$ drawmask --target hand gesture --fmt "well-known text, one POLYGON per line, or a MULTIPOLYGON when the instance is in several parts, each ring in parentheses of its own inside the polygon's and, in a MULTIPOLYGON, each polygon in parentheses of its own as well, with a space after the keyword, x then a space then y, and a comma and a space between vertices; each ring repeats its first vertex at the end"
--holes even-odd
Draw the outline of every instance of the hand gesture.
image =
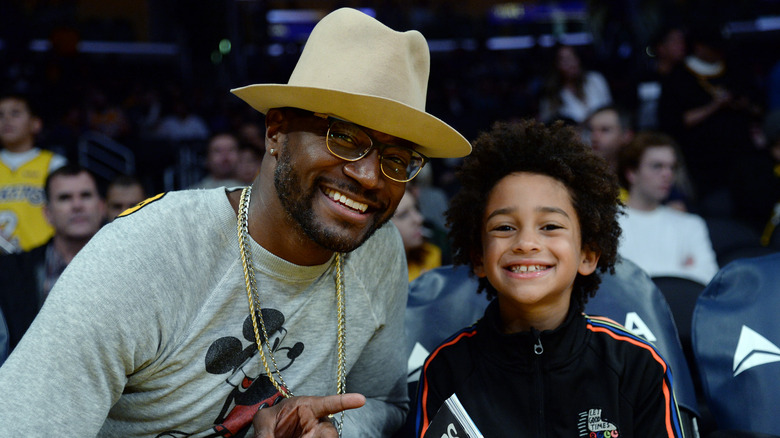
POLYGON ((301 396, 285 399, 273 406, 260 409, 253 418, 254 438, 338 438, 338 432, 332 423, 328 420, 328 415, 338 413, 345 410, 359 408, 365 404, 365 398, 362 394, 351 393, 342 395, 322 396, 301 396))

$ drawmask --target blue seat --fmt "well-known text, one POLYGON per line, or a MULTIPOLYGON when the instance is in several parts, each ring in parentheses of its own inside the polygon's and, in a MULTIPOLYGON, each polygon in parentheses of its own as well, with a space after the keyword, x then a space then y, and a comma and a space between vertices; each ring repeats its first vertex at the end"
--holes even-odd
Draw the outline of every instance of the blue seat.
POLYGON ((7 325, 3 314, 0 309, 0 365, 1 367, 8 355, 9 345, 9 333, 7 325))
MULTIPOLYGON (((683 352, 671 312, 663 296, 648 275, 632 262, 623 260, 616 264, 615 275, 605 274, 598 292, 587 304, 586 313, 608 317, 622 324, 655 344, 672 369, 675 393, 686 424, 686 436, 693 436, 693 417, 699 418, 698 404, 690 371, 683 352)), ((454 332, 475 322, 482 316, 488 303, 484 294, 476 294, 477 280, 469 275, 468 267, 463 266, 443 266, 427 272, 411 282, 406 313, 407 351, 409 355, 409 384, 410 394, 413 398, 421 367, 428 353, 454 332)))
POLYGON ((618 322, 654 344, 671 367, 674 379, 673 383, 679 407, 687 410, 695 416, 700 417, 694 384, 691 372, 683 350, 677 327, 672 313, 662 293, 650 277, 634 263, 623 258, 615 267, 615 275, 602 275, 602 282, 596 295, 587 303, 585 313, 606 316, 618 322))
POLYGON ((780 253, 760 257, 739 259, 723 267, 700 295, 694 310, 692 326, 692 344, 706 400, 719 430, 748 432, 780 436, 780 325, 777 321, 777 313, 780 308, 780 253))

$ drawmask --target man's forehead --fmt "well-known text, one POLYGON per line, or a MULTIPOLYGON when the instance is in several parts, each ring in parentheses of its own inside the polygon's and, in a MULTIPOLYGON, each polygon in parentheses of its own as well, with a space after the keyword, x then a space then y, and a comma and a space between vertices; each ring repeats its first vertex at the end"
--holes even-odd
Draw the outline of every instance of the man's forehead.
POLYGON ((0 101, 0 110, 27 110, 28 108, 27 104, 22 100, 14 98, 7 98, 0 101))
POLYGON ((53 195, 65 192, 74 192, 86 190, 97 192, 96 182, 86 173, 82 172, 77 175, 56 175, 50 182, 50 189, 53 195))
POLYGON ((618 115, 615 111, 611 110, 605 110, 593 115, 591 118, 591 123, 601 125, 618 125, 619 120, 618 115))
POLYGON ((645 150, 641 157, 643 162, 659 162, 676 161, 676 155, 675 151, 673 147, 668 145, 658 145, 649 147, 645 150))

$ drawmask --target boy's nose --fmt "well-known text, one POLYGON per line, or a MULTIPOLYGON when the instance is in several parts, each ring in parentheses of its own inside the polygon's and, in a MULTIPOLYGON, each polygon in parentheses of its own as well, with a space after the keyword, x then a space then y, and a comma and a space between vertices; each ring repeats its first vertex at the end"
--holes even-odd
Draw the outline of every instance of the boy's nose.
POLYGON ((520 231, 517 235, 513 247, 513 251, 519 253, 528 253, 540 250, 539 249, 539 244, 538 239, 536 233, 529 231, 520 231))

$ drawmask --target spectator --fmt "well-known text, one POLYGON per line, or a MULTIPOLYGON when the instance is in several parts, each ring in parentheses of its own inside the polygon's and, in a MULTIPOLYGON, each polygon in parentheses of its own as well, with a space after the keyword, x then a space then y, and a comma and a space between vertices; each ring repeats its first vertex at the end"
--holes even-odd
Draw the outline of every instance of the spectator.
POLYGON ((579 140, 575 131, 558 122, 549 128, 535 121, 518 124, 496 124, 492 130, 479 136, 460 171, 461 191, 453 198, 448 211, 456 263, 469 265, 480 281, 476 292, 485 291, 491 300, 482 318, 474 325, 452 335, 428 356, 419 382, 417 409, 417 436, 421 438, 444 401, 456 394, 483 435, 492 438, 526 436, 568 437, 575 436, 606 436, 681 437, 682 432, 668 365, 649 342, 605 318, 587 316, 583 312, 587 300, 597 292, 601 273, 614 270, 620 231, 618 224, 617 181, 604 162, 579 140))
POLYGON ((206 140, 210 134, 209 129, 203 118, 192 112, 190 104, 182 97, 175 97, 174 99, 172 112, 162 117, 156 129, 156 135, 158 138, 175 142, 180 142, 206 140))
MULTIPOLYGON (((746 86, 749 81, 739 73, 739 66, 727 63, 725 42, 719 28, 711 24, 692 28, 692 53, 665 78, 659 102, 658 113, 660 128, 679 142, 696 193, 698 205, 707 204, 708 199, 721 199, 727 190, 728 178, 723 177, 731 173, 734 157, 747 153, 753 146, 751 127, 757 115, 757 109, 746 86)), ((732 211, 724 211, 727 216, 732 211)))
POLYGON ((144 141, 148 141, 154 138, 154 133, 161 119, 162 107, 162 103, 157 89, 153 87, 147 87, 137 82, 134 86, 129 96, 125 99, 124 106, 128 115, 128 118, 138 139, 144 141))
POLYGON ((251 144, 246 143, 242 143, 239 148, 237 165, 235 175, 238 182, 242 185, 249 185, 257 176, 261 168, 264 154, 264 149, 259 149, 251 144))
POLYGON ((108 185, 106 191, 106 218, 107 222, 113 221, 119 214, 143 201, 146 197, 145 191, 143 185, 135 176, 127 175, 119 175, 112 180, 108 185))
POLYGON ((260 126, 253 121, 248 121, 241 124, 238 131, 239 135, 239 157, 236 172, 236 178, 245 185, 251 183, 259 172, 265 152, 264 133, 260 126))
POLYGON ((750 152, 733 158, 735 164, 734 171, 731 176, 730 187, 734 207, 734 217, 744 222, 762 235, 762 242, 768 246, 774 234, 780 232, 776 229, 780 223, 780 109, 767 113, 763 125, 763 132, 765 139, 765 147, 750 152))
POLYGON ((687 53, 686 36, 681 26, 668 25, 661 28, 651 39, 647 52, 651 59, 651 65, 647 72, 640 77, 636 88, 637 96, 637 129, 644 130, 658 130, 658 102, 660 98, 663 81, 675 68, 683 62, 687 53))
POLYGON ((590 145, 594 152, 608 163, 609 168, 617 175, 617 159, 619 150, 630 142, 634 135, 634 130, 631 116, 625 111, 615 106, 611 105, 596 109, 588 118, 585 123, 586 130, 589 134, 590 145))
POLYGON ((237 177, 236 173, 239 156, 239 144, 238 139, 234 134, 224 132, 216 134, 210 138, 207 147, 206 166, 208 173, 202 180, 190 187, 205 189, 219 187, 232 187, 245 185, 237 177))
MULTIPOLYGON (((610 105, 596 110, 585 123, 589 134, 590 143, 595 153, 606 160, 611 170, 617 175, 618 157, 620 150, 632 140, 635 134, 632 119, 629 113, 620 108, 610 105)), ((675 183, 668 199, 664 201, 665 205, 686 212, 692 196, 689 180, 685 168, 680 161, 676 171, 677 175, 675 183)), ((628 199, 628 191, 621 186, 620 199, 625 204, 628 199)))
POLYGON ((544 94, 540 100, 539 119, 545 122, 560 119, 568 119, 578 124, 584 122, 587 116, 597 108, 613 103, 609 86, 603 75, 596 71, 584 71, 580 57, 572 46, 558 45, 554 50, 554 64, 546 85, 544 94))
POLYGON ((677 145, 672 138, 664 134, 652 132, 641 132, 620 152, 618 174, 622 184, 627 188, 629 195, 624 215, 620 219, 623 236, 620 245, 620 254, 634 262, 651 276, 675 276, 688 278, 706 285, 718 270, 716 256, 710 240, 707 226, 703 219, 696 215, 678 211, 662 204, 669 196, 675 181, 675 174, 678 161, 677 145))
POLYGON ((44 195, 44 185, 47 175, 67 163, 65 158, 50 151, 41 149, 35 146, 36 136, 42 129, 42 121, 35 113, 30 102, 25 96, 10 94, 0 97, 0 141, 2 145, 0 152, 0 217, 0 238, 8 243, 12 252, 29 250, 46 242, 52 237, 54 230, 46 220, 43 213, 44 195))
POLYGON ((242 144, 247 144, 264 153, 265 152, 264 133, 261 125, 252 121, 248 121, 240 124, 238 131, 239 142, 242 144))
POLYGON ((429 269, 441 266, 442 254, 439 247, 428 241, 426 235, 431 232, 424 227, 424 219, 417 207, 417 199, 408 187, 391 220, 399 231, 402 239, 406 256, 410 282, 429 269))
POLYGON ((54 236, 46 243, 23 253, 0 256, 0 305, 7 320, 10 336, 10 349, 13 350, 24 334, 46 299, 55 283, 76 255, 100 228, 103 222, 105 212, 103 202, 99 195, 95 179, 89 172, 78 166, 69 164, 57 169, 48 176, 45 187, 46 201, 44 212, 47 219, 55 231, 54 236))
POLYGON ((124 109, 119 105, 110 101, 105 91, 94 86, 88 93, 86 111, 86 121, 88 129, 102 134, 119 141, 124 140, 130 133, 131 128, 129 120, 125 113, 124 109))

